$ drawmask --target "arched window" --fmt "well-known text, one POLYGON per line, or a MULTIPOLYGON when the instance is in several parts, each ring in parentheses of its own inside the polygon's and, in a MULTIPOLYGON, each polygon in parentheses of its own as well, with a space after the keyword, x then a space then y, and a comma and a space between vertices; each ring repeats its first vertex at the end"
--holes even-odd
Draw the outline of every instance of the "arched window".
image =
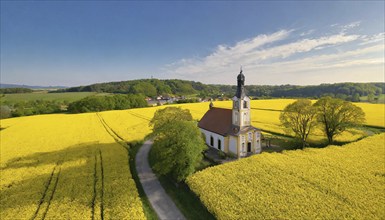
POLYGON ((243 108, 246 108, 244 109, 248 108, 248 103, 249 102, 245 101, 242 103, 244 104, 243 108))
POLYGON ((234 109, 238 109, 238 101, 234 101, 234 109))
POLYGON ((217 143, 218 145, 218 149, 221 150, 221 140, 219 138, 217 143))
POLYGON ((214 139, 211 135, 210 138, 210 146, 214 147, 212 146, 214 146, 214 139))

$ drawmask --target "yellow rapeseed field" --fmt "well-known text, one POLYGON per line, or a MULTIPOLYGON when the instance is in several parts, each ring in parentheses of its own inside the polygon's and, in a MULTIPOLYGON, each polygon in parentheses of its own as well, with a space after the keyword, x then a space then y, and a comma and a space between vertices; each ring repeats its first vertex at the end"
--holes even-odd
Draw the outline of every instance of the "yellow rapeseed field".
MULTIPOLYGON (((118 131, 129 140, 140 139, 150 133, 150 128, 144 125, 152 118, 156 110, 168 106, 163 106, 159 107, 134 109, 123 111, 116 111, 102 112, 103 116, 114 129, 118 131), (135 120, 132 124, 123 126, 122 125, 131 120, 135 120)), ((279 117, 281 111, 289 104, 295 101, 294 99, 273 99, 271 100, 252 100, 251 105, 252 123, 255 127, 260 128, 268 132, 284 134, 284 130, 280 124, 279 117)), ((379 104, 357 103, 364 111, 366 114, 366 124, 382 127, 385 127, 385 104, 379 104)), ((196 103, 173 105, 169 106, 177 106, 185 109, 189 109, 192 115, 195 120, 200 120, 209 108, 209 102, 204 102, 202 103, 196 103)), ((345 132, 336 138, 337 141, 354 141, 364 136, 366 132, 358 130, 351 130, 353 131, 345 132)), ((232 101, 217 101, 213 103, 215 107, 232 109, 232 101)), ((325 138, 321 131, 317 131, 309 137, 310 140, 317 141, 325 138)))
MULTIPOLYGON (((140 140, 151 132, 148 122, 153 116, 156 110, 167 107, 168 106, 161 106, 159 107, 145 108, 117 111, 110 111, 101 113, 111 127, 127 140, 140 140)), ((295 101, 294 99, 275 99, 271 100, 252 100, 251 105, 252 123, 255 127, 260 128, 268 132, 271 132, 283 134, 285 133, 280 124, 279 117, 281 111, 289 104, 295 101)), ((382 127, 385 127, 385 104, 379 104, 357 103, 363 109, 366 114, 366 124, 382 127)), ((209 102, 204 102, 202 103, 193 103, 187 104, 169 105, 180 107, 184 109, 189 109, 192 115, 195 120, 200 120, 209 108, 209 102)), ((336 140, 346 142, 356 140, 366 135, 364 131, 356 130, 352 130, 348 132, 344 132, 342 135, 337 136, 336 140)), ((232 101, 217 101, 213 103, 215 107, 232 109, 232 101)), ((313 141, 318 141, 325 138, 321 131, 316 131, 308 138, 313 141)))
MULTIPOLYGON (((274 99, 270 100, 251 100, 251 118, 253 126, 264 130, 268 132, 271 132, 283 134, 285 133, 280 124, 279 117, 282 110, 289 104, 295 101, 295 99, 274 99)), ((385 104, 356 103, 352 103, 362 108, 366 115, 366 120, 365 124, 368 125, 381 127, 385 127, 385 104)), ((344 132, 336 137, 336 141, 345 142, 354 141, 366 135, 365 131, 353 129, 346 132, 344 132)), ((316 130, 314 133, 309 136, 309 140, 316 142, 326 138, 320 130, 316 130)), ((227 108, 232 108, 232 101, 224 101, 222 102, 214 102, 214 106, 218 107, 227 108)), ((206 104, 207 107, 203 106, 201 107, 207 110, 208 108, 208 104, 206 104)), ((204 103, 199 103, 200 106, 204 103)), ((316 100, 313 100, 314 103, 316 100)), ((191 106, 194 104, 190 104, 191 106)))
MULTIPOLYGON (((0 191, 1 213, 2 219, 58 218, 73 219, 100 218, 145 218, 139 197, 127 163, 128 157, 124 142, 136 141, 141 140, 151 132, 148 122, 153 116, 156 110, 167 106, 72 115, 66 114, 41 115, 1 120, 0 143, 0 191)), ((280 111, 288 104, 296 100, 290 99, 277 99, 275 100, 255 100, 251 101, 252 113, 252 124, 268 132, 284 133, 280 125, 279 118, 280 111)), ((385 104, 358 104, 365 111, 368 125, 385 127, 385 104)), ((200 103, 173 105, 185 109, 189 109, 195 120, 200 120, 209 108, 209 102, 200 103)), ((347 131, 336 140, 349 141, 356 140, 364 135, 363 131, 354 131, 353 135, 347 131)), ((215 107, 231 108, 232 101, 214 102, 215 107)), ((309 139, 318 140, 324 138, 320 132, 312 135, 309 139)))
MULTIPOLYGON (((164 108, 168 106, 159 106, 161 107, 144 108, 118 111, 109 111, 101 113, 108 124, 121 136, 126 140, 130 141, 142 139, 152 131, 148 124, 157 109, 164 108)), ((279 120, 280 111, 285 108, 285 106, 295 101, 294 99, 275 99, 271 100, 251 100, 252 124, 256 127, 264 130, 270 132, 285 134, 279 120)), ((366 114, 367 118, 366 124, 376 126, 385 127, 385 104, 379 104, 357 103, 363 109, 366 114)), ((169 105, 180 107, 184 109, 189 109, 192 115, 195 120, 200 120, 209 108, 209 102, 204 102, 202 103, 196 103, 173 105, 169 105)), ((347 142, 356 140, 366 135, 365 131, 352 129, 336 137, 336 141, 347 142)), ((326 139, 320 130, 316 130, 313 134, 310 135, 309 140, 315 142, 326 139)), ((213 103, 215 107, 228 108, 232 108, 232 101, 217 101, 213 103)))
POLYGON ((219 219, 346 219, 382 219, 385 215, 384 203, 385 181, 384 177, 385 173, 385 134, 380 134, 341 147, 332 146, 322 149, 311 149, 292 151, 281 153, 263 153, 252 157, 206 169, 189 177, 187 182, 191 188, 200 198, 206 207, 219 219))
POLYGON ((0 130, 1 140, 1 180, 0 187, 1 219, 40 219, 44 218, 53 219, 112 219, 145 219, 142 205, 128 166, 128 154, 126 149, 116 141, 114 135, 101 121, 96 113, 68 115, 61 114, 55 115, 43 115, 1 120, 1 127, 6 129, 0 130))
POLYGON ((356 105, 362 108, 366 115, 366 124, 369 125, 383 127, 385 127, 385 104, 377 104, 359 103, 353 103, 356 105))

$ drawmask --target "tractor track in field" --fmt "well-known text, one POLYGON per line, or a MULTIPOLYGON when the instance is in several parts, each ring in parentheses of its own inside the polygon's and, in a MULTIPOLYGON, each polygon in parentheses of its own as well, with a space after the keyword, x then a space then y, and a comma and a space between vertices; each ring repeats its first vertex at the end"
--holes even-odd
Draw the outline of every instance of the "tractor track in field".
POLYGON ((100 149, 99 151, 100 161, 101 177, 101 203, 100 208, 101 212, 100 210, 101 218, 103 220, 104 218, 104 174, 103 163, 103 159, 102 154, 100 149))
POLYGON ((97 176, 97 157, 95 154, 94 163, 94 174, 93 191, 92 206, 91 215, 91 219, 93 220, 95 219, 94 214, 95 216, 95 206, 97 190, 96 187, 97 189, 97 179, 98 181, 97 176))
POLYGON ((98 113, 96 113, 96 114, 99 119, 99 120, 107 132, 115 141, 116 142, 127 150, 128 150, 128 147, 125 140, 116 132, 106 123, 102 116, 98 113))
POLYGON ((57 186, 59 178, 61 172, 61 168, 60 167, 57 175, 57 176, 55 180, 54 186, 51 196, 50 194, 50 198, 49 198, 47 206, 43 214, 42 220, 43 218, 44 220, 49 209, 50 205, 55 193, 57 186))
POLYGON ((152 121, 150 120, 152 119, 147 117, 136 113, 128 112, 130 114, 136 117, 143 119, 147 121, 152 121))
MULTIPOLYGON (((123 147, 128 151, 128 147, 124 139, 111 128, 105 121, 102 116, 98 113, 96 113, 96 114, 106 131, 115 141, 117 143, 123 147)), ((104 219, 104 176, 103 159, 101 150, 99 148, 100 168, 101 182, 100 201, 101 199, 100 208, 100 216, 102 220, 104 219)), ((93 207, 93 213, 92 217, 94 218, 95 209, 93 207)), ((97 169, 95 164, 95 173, 97 169)), ((95 193, 96 189, 94 189, 95 193)), ((94 203, 93 206, 95 205, 94 203)))
POLYGON ((44 191, 42 196, 40 200, 36 210, 34 214, 31 218, 32 219, 36 219, 36 218, 41 211, 43 205, 45 201, 47 204, 42 214, 42 218, 40 219, 45 219, 47 213, 49 209, 50 205, 55 193, 57 186, 59 178, 61 171, 61 166, 60 168, 57 164, 53 169, 47 182, 46 182, 44 191), (50 193, 49 189, 52 187, 53 187, 50 193), (48 197, 48 201, 47 199, 48 197))
POLYGON ((100 218, 104 220, 104 179, 103 160, 102 153, 100 149, 99 148, 99 152, 95 154, 94 167, 94 174, 93 191, 92 206, 91 215, 91 219, 94 220, 96 215, 95 213, 97 210, 100 211, 100 218), (99 187, 100 185, 100 191, 99 189, 98 191, 99 187))

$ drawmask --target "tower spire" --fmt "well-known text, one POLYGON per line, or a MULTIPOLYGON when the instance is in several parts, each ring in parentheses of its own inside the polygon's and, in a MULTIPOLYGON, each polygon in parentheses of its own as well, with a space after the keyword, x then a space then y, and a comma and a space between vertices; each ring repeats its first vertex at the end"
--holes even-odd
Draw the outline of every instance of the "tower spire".
POLYGON ((240 98, 244 98, 242 97, 246 96, 245 93, 244 85, 245 77, 243 74, 242 66, 241 66, 239 75, 237 77, 237 88, 236 97, 240 98))

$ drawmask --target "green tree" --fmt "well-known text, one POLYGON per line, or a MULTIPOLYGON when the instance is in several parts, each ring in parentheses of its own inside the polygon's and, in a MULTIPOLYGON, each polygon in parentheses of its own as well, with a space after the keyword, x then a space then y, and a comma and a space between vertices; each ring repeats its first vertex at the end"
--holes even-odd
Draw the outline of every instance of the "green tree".
POLYGON ((150 126, 153 126, 153 132, 156 136, 158 132, 159 133, 162 132, 162 127, 166 125, 175 121, 192 121, 193 119, 191 114, 189 110, 187 109, 182 109, 178 107, 168 107, 166 108, 157 110, 154 115, 154 116, 150 122, 150 126))
POLYGON ((352 101, 355 102, 360 102, 360 97, 359 93, 355 93, 352 98, 352 101))
POLYGON ((368 102, 374 102, 374 99, 375 97, 373 93, 369 93, 371 94, 368 94, 368 102))
POLYGON ((153 134, 155 135, 153 147, 150 154, 154 161, 153 169, 160 175, 169 175, 179 182, 184 180, 189 175, 193 173, 202 159, 202 152, 206 147, 201 135, 201 133, 197 126, 196 122, 192 121, 192 117, 189 111, 174 107, 169 107, 157 111, 149 124, 153 126, 153 134))
POLYGON ((365 114, 360 107, 356 106, 349 102, 329 97, 323 97, 317 101, 314 105, 317 109, 318 121, 322 124, 324 132, 328 139, 328 143, 332 144, 335 136, 341 133, 349 128, 362 124, 365 120, 365 114))
POLYGON ((3 119, 11 117, 11 110, 9 106, 5 105, 1 105, 0 108, 0 119, 3 119))
POLYGON ((206 147, 202 138, 201 133, 194 121, 174 121, 163 126, 162 129, 161 135, 158 135, 154 141, 152 153, 156 159, 153 167, 155 171, 161 175, 170 175, 178 182, 182 181, 195 171, 195 169, 199 164, 203 157, 202 152, 206 147))
POLYGON ((147 82, 140 82, 134 86, 133 87, 133 93, 136 94, 142 94, 149 97, 155 97, 157 95, 157 91, 156 89, 151 83, 147 82))
POLYGON ((300 140, 302 144, 303 149, 306 145, 306 141, 313 128, 315 127, 317 122, 316 119, 316 109, 312 105, 311 101, 307 99, 299 99, 293 103, 286 106, 280 115, 280 120, 282 124, 286 129, 288 133, 294 133, 295 137, 300 140))

